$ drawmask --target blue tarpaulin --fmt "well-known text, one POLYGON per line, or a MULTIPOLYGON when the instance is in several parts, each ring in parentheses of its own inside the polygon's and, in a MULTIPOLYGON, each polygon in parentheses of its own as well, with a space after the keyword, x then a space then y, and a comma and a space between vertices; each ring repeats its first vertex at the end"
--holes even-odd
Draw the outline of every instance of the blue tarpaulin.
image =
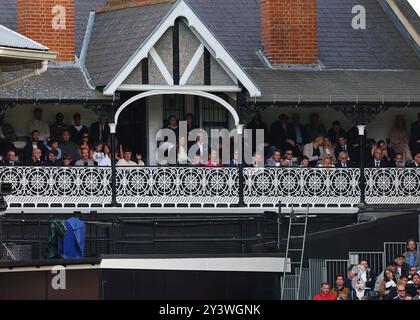
POLYGON ((84 256, 85 241, 86 231, 85 223, 77 218, 70 218, 65 220, 65 224, 67 228, 68 232, 61 237, 58 242, 58 250, 62 257, 66 259, 72 259, 83 258, 84 256))

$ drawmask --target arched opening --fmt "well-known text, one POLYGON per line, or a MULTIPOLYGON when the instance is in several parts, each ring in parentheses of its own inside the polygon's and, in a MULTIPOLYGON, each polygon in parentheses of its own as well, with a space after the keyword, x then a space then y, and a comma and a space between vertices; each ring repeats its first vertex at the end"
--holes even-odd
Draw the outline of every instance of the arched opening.
POLYGON ((210 99, 218 103, 227 109, 232 116, 234 120, 235 126, 240 126, 240 119, 238 114, 234 107, 229 104, 228 102, 217 96, 213 94, 201 91, 174 90, 152 90, 154 91, 145 92, 137 95, 131 98, 121 105, 115 115, 114 122, 117 126, 121 114, 126 107, 138 100, 148 97, 160 95, 171 95, 175 94, 186 95, 198 96, 210 99))

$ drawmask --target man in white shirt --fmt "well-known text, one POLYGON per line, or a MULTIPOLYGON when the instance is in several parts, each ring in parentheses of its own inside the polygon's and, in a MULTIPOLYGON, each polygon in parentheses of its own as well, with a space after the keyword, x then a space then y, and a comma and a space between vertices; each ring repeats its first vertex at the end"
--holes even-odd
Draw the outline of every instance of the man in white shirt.
POLYGON ((140 154, 137 154, 136 159, 137 157, 138 163, 135 162, 131 160, 132 155, 132 151, 130 150, 125 150, 123 153, 123 158, 119 160, 116 164, 116 166, 126 167, 129 166, 145 166, 145 165, 140 154))
POLYGON ((42 113, 43 113, 42 109, 38 108, 37 107, 34 111, 33 116, 34 114, 34 119, 29 122, 28 127, 28 135, 31 136, 32 132, 35 130, 39 131, 40 136, 40 140, 47 140, 50 136, 50 128, 48 124, 46 122, 42 121, 42 113))

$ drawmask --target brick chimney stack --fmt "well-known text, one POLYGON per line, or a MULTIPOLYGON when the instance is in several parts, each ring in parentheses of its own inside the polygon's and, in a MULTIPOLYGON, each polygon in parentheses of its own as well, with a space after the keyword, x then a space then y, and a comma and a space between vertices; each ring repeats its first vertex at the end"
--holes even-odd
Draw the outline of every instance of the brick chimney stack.
POLYGON ((74 0, 17 0, 18 32, 46 46, 51 50, 58 53, 57 61, 73 61, 75 57, 75 43, 74 0))
POLYGON ((317 60, 317 0, 260 0, 261 26, 261 31, 263 50, 265 54, 273 64, 315 64, 317 60))

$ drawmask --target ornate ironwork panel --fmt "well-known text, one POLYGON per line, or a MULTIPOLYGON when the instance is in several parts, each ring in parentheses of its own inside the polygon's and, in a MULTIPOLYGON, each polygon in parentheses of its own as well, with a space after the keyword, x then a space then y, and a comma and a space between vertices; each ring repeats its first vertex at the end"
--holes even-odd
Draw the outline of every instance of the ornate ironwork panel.
POLYGON ((372 168, 365 170, 366 186, 366 202, 369 204, 420 204, 420 170, 413 168, 372 168))
POLYGON ((360 172, 358 169, 310 168, 244 168, 245 184, 244 197, 247 204, 275 205, 279 203, 300 205, 311 204, 331 204, 340 205, 345 204, 347 205, 358 204, 360 196, 359 181, 360 172))
POLYGON ((134 167, 132 168, 119 168, 117 172, 118 202, 123 203, 150 204, 197 204, 201 205, 210 204, 237 204, 239 199, 238 174, 238 168, 216 168, 194 167, 175 167, 141 168, 134 167))

